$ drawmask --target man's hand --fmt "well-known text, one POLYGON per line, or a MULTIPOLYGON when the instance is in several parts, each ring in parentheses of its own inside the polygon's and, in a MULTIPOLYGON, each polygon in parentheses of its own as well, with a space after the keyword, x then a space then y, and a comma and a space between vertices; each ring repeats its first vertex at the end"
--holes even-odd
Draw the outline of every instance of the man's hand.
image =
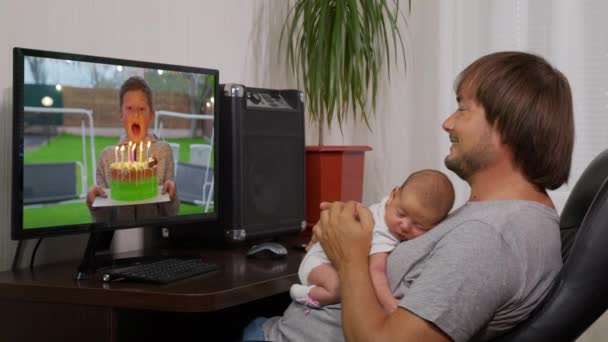
POLYGON ((166 180, 164 184, 163 185, 162 191, 161 193, 163 194, 168 193, 171 201, 175 200, 176 196, 176 188, 175 183, 171 180, 166 180))
POLYGON ((343 202, 333 202, 335 203, 321 205, 321 218, 318 224, 313 227, 313 232, 315 237, 321 244, 326 254, 338 271, 345 265, 354 262, 360 262, 367 263, 371 244, 372 233, 374 225, 373 217, 370 211, 359 203, 355 202, 341 203, 343 202))
POLYGON ((92 210, 92 205, 95 200, 96 197, 102 197, 106 199, 107 195, 100 186, 94 186, 90 188, 90 189, 87 193, 86 203, 88 208, 92 210))

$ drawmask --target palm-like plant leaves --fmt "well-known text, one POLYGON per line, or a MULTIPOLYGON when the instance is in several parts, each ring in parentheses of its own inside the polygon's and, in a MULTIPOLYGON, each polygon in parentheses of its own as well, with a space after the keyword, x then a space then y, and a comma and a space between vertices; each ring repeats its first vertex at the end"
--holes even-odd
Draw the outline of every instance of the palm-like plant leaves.
POLYGON ((285 23, 281 37, 281 43, 285 36, 288 50, 288 60, 297 76, 298 83, 303 85, 307 100, 307 107, 312 121, 326 121, 329 127, 336 118, 341 129, 351 109, 354 120, 364 122, 369 128, 368 113, 375 111, 380 72, 385 58, 390 80, 391 47, 396 61, 400 51, 405 67, 405 53, 402 38, 397 25, 399 17, 403 17, 399 7, 399 0, 296 0, 285 23))

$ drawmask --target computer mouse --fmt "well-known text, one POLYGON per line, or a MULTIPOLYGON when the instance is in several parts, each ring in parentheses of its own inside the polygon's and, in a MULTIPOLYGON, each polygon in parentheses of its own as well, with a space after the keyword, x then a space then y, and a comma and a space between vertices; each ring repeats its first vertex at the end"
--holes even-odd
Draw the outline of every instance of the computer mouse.
POLYGON ((248 251, 247 254, 248 257, 275 259, 286 258, 288 251, 284 246, 279 243, 275 242, 264 242, 252 246, 248 251))

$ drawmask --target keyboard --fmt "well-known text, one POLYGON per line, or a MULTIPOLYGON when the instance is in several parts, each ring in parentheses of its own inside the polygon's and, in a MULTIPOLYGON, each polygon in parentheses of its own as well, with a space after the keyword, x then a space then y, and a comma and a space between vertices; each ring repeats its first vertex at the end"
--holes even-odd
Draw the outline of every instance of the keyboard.
POLYGON ((102 279, 106 282, 121 278, 129 280, 165 284, 207 273, 219 269, 216 264, 202 262, 200 259, 191 259, 170 258, 157 261, 139 264, 131 266, 111 269, 104 273, 102 279))

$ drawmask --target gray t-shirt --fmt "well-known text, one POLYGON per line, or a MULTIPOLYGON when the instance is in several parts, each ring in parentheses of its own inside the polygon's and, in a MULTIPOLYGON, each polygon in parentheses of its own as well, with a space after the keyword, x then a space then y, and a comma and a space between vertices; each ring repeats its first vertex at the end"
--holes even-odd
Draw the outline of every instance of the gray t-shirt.
MULTIPOLYGON (((389 284, 396 298, 400 300, 400 306, 433 323, 456 341, 485 340, 494 338, 523 321, 546 294, 561 265, 559 219, 556 211, 535 202, 513 200, 509 201, 470 202, 460 208, 429 232, 415 239, 400 243, 389 256, 387 266, 389 284)), ((318 310, 310 309, 298 303, 292 303, 282 317, 271 318, 263 326, 267 339, 274 341, 343 341, 340 305, 329 305, 318 310)))

